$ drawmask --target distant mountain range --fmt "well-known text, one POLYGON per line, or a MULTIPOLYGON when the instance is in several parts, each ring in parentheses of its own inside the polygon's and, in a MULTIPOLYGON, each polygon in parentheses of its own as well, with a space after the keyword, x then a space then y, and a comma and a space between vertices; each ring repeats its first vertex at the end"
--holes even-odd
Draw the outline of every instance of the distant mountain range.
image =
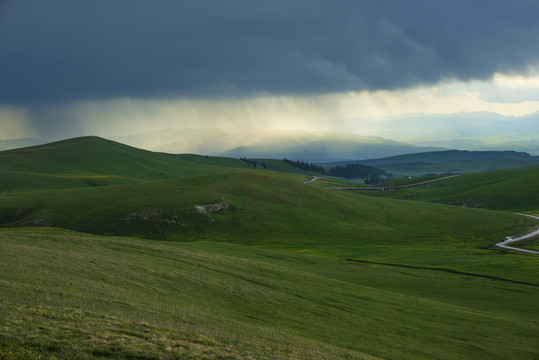
MULTIPOLYGON (((313 163, 316 158, 323 159, 345 157, 358 157, 372 153, 376 154, 395 151, 422 151, 415 153, 371 159, 357 159, 345 161, 318 162, 318 165, 333 166, 358 163, 378 168, 397 177, 420 176, 427 174, 466 173, 524 167, 539 165, 539 156, 532 156, 525 152, 505 151, 472 151, 450 150, 425 152, 421 148, 405 145, 378 137, 368 137, 356 138, 343 134, 340 139, 310 141, 311 137, 304 134, 277 142, 235 149, 236 153, 229 155, 237 158, 213 157, 186 154, 174 155, 142 150, 113 141, 97 137, 80 137, 38 146, 27 147, 0 152, 0 169, 5 172, 4 177, 0 179, 0 189, 7 180, 12 185, 31 187, 37 184, 55 187, 59 185, 71 187, 92 186, 127 183, 147 179, 165 179, 184 176, 200 170, 197 165, 218 165, 222 167, 246 168, 259 159, 276 158, 305 161, 313 163), (63 177, 36 175, 36 168, 40 172, 61 173, 67 163, 73 163, 70 168, 80 172, 80 176, 63 177), (96 177, 91 174, 97 169, 105 172, 112 177, 96 177), (239 161, 237 157, 246 157, 252 161, 239 161), (278 153, 275 149, 280 147, 284 153, 278 153), (13 182, 13 176, 18 176, 19 180, 13 182), (132 169, 144 169, 137 173, 132 169)), ((286 162, 278 160, 264 160, 269 170, 291 172, 302 172, 286 162)), ((304 171, 319 171, 308 168, 304 171)))
POLYGON ((401 143, 389 140, 378 138, 378 142, 367 142, 364 140, 344 140, 330 139, 318 140, 303 144, 294 145, 284 141, 262 145, 248 146, 239 147, 223 153, 223 156, 234 157, 269 158, 286 159, 314 162, 330 161, 359 160, 375 157, 380 157, 419 152, 424 152, 440 150, 442 148, 436 147, 420 147, 401 143))
POLYGON ((167 130, 146 134, 117 137, 113 137, 114 140, 134 146, 151 150, 172 153, 195 153, 239 158, 243 157, 256 158, 290 159, 310 162, 355 160, 411 153, 440 150, 445 148, 431 146, 425 147, 402 143, 377 136, 363 136, 352 134, 329 132, 288 131, 241 131, 225 129, 197 129, 167 130))
POLYGON ((421 146, 433 146, 465 150, 504 150, 525 151, 533 155, 539 155, 539 112, 519 117, 511 117, 489 112, 473 112, 444 115, 428 114, 419 114, 403 116, 391 120, 371 119, 369 126, 371 132, 381 136, 421 146))
POLYGON ((183 153, 187 152, 236 157, 285 158, 310 162, 331 161, 360 160, 406 154, 450 149, 469 150, 505 150, 524 151, 534 155, 539 155, 539 112, 519 117, 511 117, 489 112, 473 112, 446 115, 426 114, 413 114, 390 119, 364 119, 350 120, 358 124, 365 124, 362 135, 335 132, 297 131, 250 130, 233 128, 166 130, 153 133, 114 138, 119 141, 135 146, 155 151, 163 151, 173 153, 183 153))
MULTIPOLYGON (((343 128, 361 128, 363 135, 337 132, 328 132, 296 130, 279 130, 244 128, 207 128, 169 129, 135 135, 111 136, 106 137, 136 147, 153 151, 180 154, 190 153, 208 155, 236 157, 288 159, 312 162, 331 162, 380 158, 413 153, 438 151, 450 149, 487 151, 492 150, 505 150, 524 151, 534 155, 539 155, 539 113, 518 117, 507 117, 494 113, 477 112, 446 115, 429 115, 425 114, 401 116, 391 119, 350 119, 348 125, 344 124, 343 128)), ((16 139, 14 140, 0 140, 0 150, 42 144, 56 139, 16 139)))

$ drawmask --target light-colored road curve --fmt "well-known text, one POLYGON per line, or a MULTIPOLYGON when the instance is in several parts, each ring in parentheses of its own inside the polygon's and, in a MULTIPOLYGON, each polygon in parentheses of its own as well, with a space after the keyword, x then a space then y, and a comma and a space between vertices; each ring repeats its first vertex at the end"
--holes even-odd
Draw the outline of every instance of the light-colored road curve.
POLYGON ((319 179, 319 177, 317 176, 313 176, 310 180, 304 181, 304 184, 311 183, 313 183, 319 179))
MULTIPOLYGON (((518 237, 513 238, 512 240, 499 242, 500 243, 496 243, 496 246, 506 249, 508 249, 518 251, 535 254, 539 254, 539 251, 530 250, 507 246, 507 244, 508 244, 519 241, 537 236, 539 236, 539 229, 536 229, 536 230, 528 234, 518 237)), ((529 214, 516 213, 516 214, 530 217, 539 220, 539 216, 527 215, 529 214)))
POLYGON ((325 189, 332 190, 340 190, 363 191, 384 191, 401 189, 420 186, 436 182, 448 179, 453 178, 460 175, 452 175, 430 180, 412 184, 398 186, 378 187, 331 187, 325 189))

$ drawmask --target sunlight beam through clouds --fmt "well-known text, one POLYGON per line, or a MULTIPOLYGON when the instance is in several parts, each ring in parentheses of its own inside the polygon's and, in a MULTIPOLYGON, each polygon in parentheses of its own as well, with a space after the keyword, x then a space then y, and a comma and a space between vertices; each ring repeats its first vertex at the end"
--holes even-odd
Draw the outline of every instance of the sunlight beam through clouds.
POLYGON ((0 108, 0 140, 10 139, 33 138, 38 135, 31 121, 30 121, 28 112, 23 107, 11 107, 5 106, 0 108))
POLYGON ((491 112, 506 116, 521 116, 539 111, 539 98, 531 95, 539 93, 539 77, 512 76, 497 74, 491 80, 466 82, 446 81, 434 86, 423 86, 402 90, 366 91, 304 96, 280 96, 264 94, 247 98, 195 99, 132 99, 128 98, 100 101, 80 101, 65 105, 41 106, 29 115, 20 111, 4 112, 4 117, 10 116, 20 123, 19 133, 25 129, 31 132, 26 119, 30 116, 46 118, 48 127, 39 129, 46 136, 58 135, 67 136, 71 133, 92 134, 103 136, 118 136, 144 133, 167 129, 196 128, 221 128, 283 130, 301 129, 315 131, 335 131, 361 133, 371 132, 369 127, 378 120, 390 120, 399 116, 415 114, 449 114, 463 112, 491 112), (496 101, 496 96, 503 94, 512 94, 512 101, 496 101))
MULTIPOLYGON (((351 93, 347 106, 360 108, 363 116, 389 117, 410 114, 446 114, 464 112, 476 112, 481 111, 492 112, 507 116, 522 116, 539 111, 539 77, 508 76, 496 73, 492 80, 463 82, 453 80, 443 82, 434 86, 424 86, 403 90, 388 90, 372 92, 351 93)), ((350 109, 350 113, 354 110, 350 109)))
POLYGON ((375 134, 381 121, 392 122, 398 136, 399 117, 417 114, 421 121, 433 123, 435 115, 456 114, 449 122, 458 122, 473 112, 483 112, 507 122, 539 111, 539 21, 539 3, 530 0, 430 1, 419 0, 355 1, 330 2, 326 0, 222 1, 129 0, 128 8, 123 2, 100 0, 86 2, 33 0, 8 2, 0 0, 0 68, 9 70, 0 73, 1 137, 39 137, 46 141, 85 135, 111 137, 183 128, 245 130, 279 130, 332 131, 375 134))

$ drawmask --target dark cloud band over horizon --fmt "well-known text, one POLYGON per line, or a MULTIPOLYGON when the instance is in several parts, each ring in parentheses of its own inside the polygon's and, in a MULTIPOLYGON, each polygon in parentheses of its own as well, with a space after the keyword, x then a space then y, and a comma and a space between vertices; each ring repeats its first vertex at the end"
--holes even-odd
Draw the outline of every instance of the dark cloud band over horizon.
POLYGON ((539 3, 531 0, 449 1, 361 1, 281 0, 271 1, 249 0, 220 1, 204 0, 189 1, 95 0, 84 2, 27 0, 0 6, 0 76, 0 105, 66 102, 77 100, 129 97, 139 98, 181 96, 187 97, 246 96, 257 93, 284 94, 311 94, 350 91, 404 88, 453 78, 462 80, 490 78, 495 72, 524 74, 539 64, 539 3))

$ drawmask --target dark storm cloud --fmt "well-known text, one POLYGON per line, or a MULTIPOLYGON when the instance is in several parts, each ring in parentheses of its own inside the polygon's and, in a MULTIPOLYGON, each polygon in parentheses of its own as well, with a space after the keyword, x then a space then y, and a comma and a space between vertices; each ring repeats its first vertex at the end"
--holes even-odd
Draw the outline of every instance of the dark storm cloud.
POLYGON ((271 0, 196 0, 192 1, 102 0, 83 1, 61 0, 20 0, 0 7, 0 74, 0 103, 25 104, 117 97, 246 95, 258 92, 294 94, 308 94, 351 90, 403 88, 422 83, 433 83, 445 78, 487 78, 495 72, 523 73, 539 62, 539 4, 531 0, 371 1, 271 0))

